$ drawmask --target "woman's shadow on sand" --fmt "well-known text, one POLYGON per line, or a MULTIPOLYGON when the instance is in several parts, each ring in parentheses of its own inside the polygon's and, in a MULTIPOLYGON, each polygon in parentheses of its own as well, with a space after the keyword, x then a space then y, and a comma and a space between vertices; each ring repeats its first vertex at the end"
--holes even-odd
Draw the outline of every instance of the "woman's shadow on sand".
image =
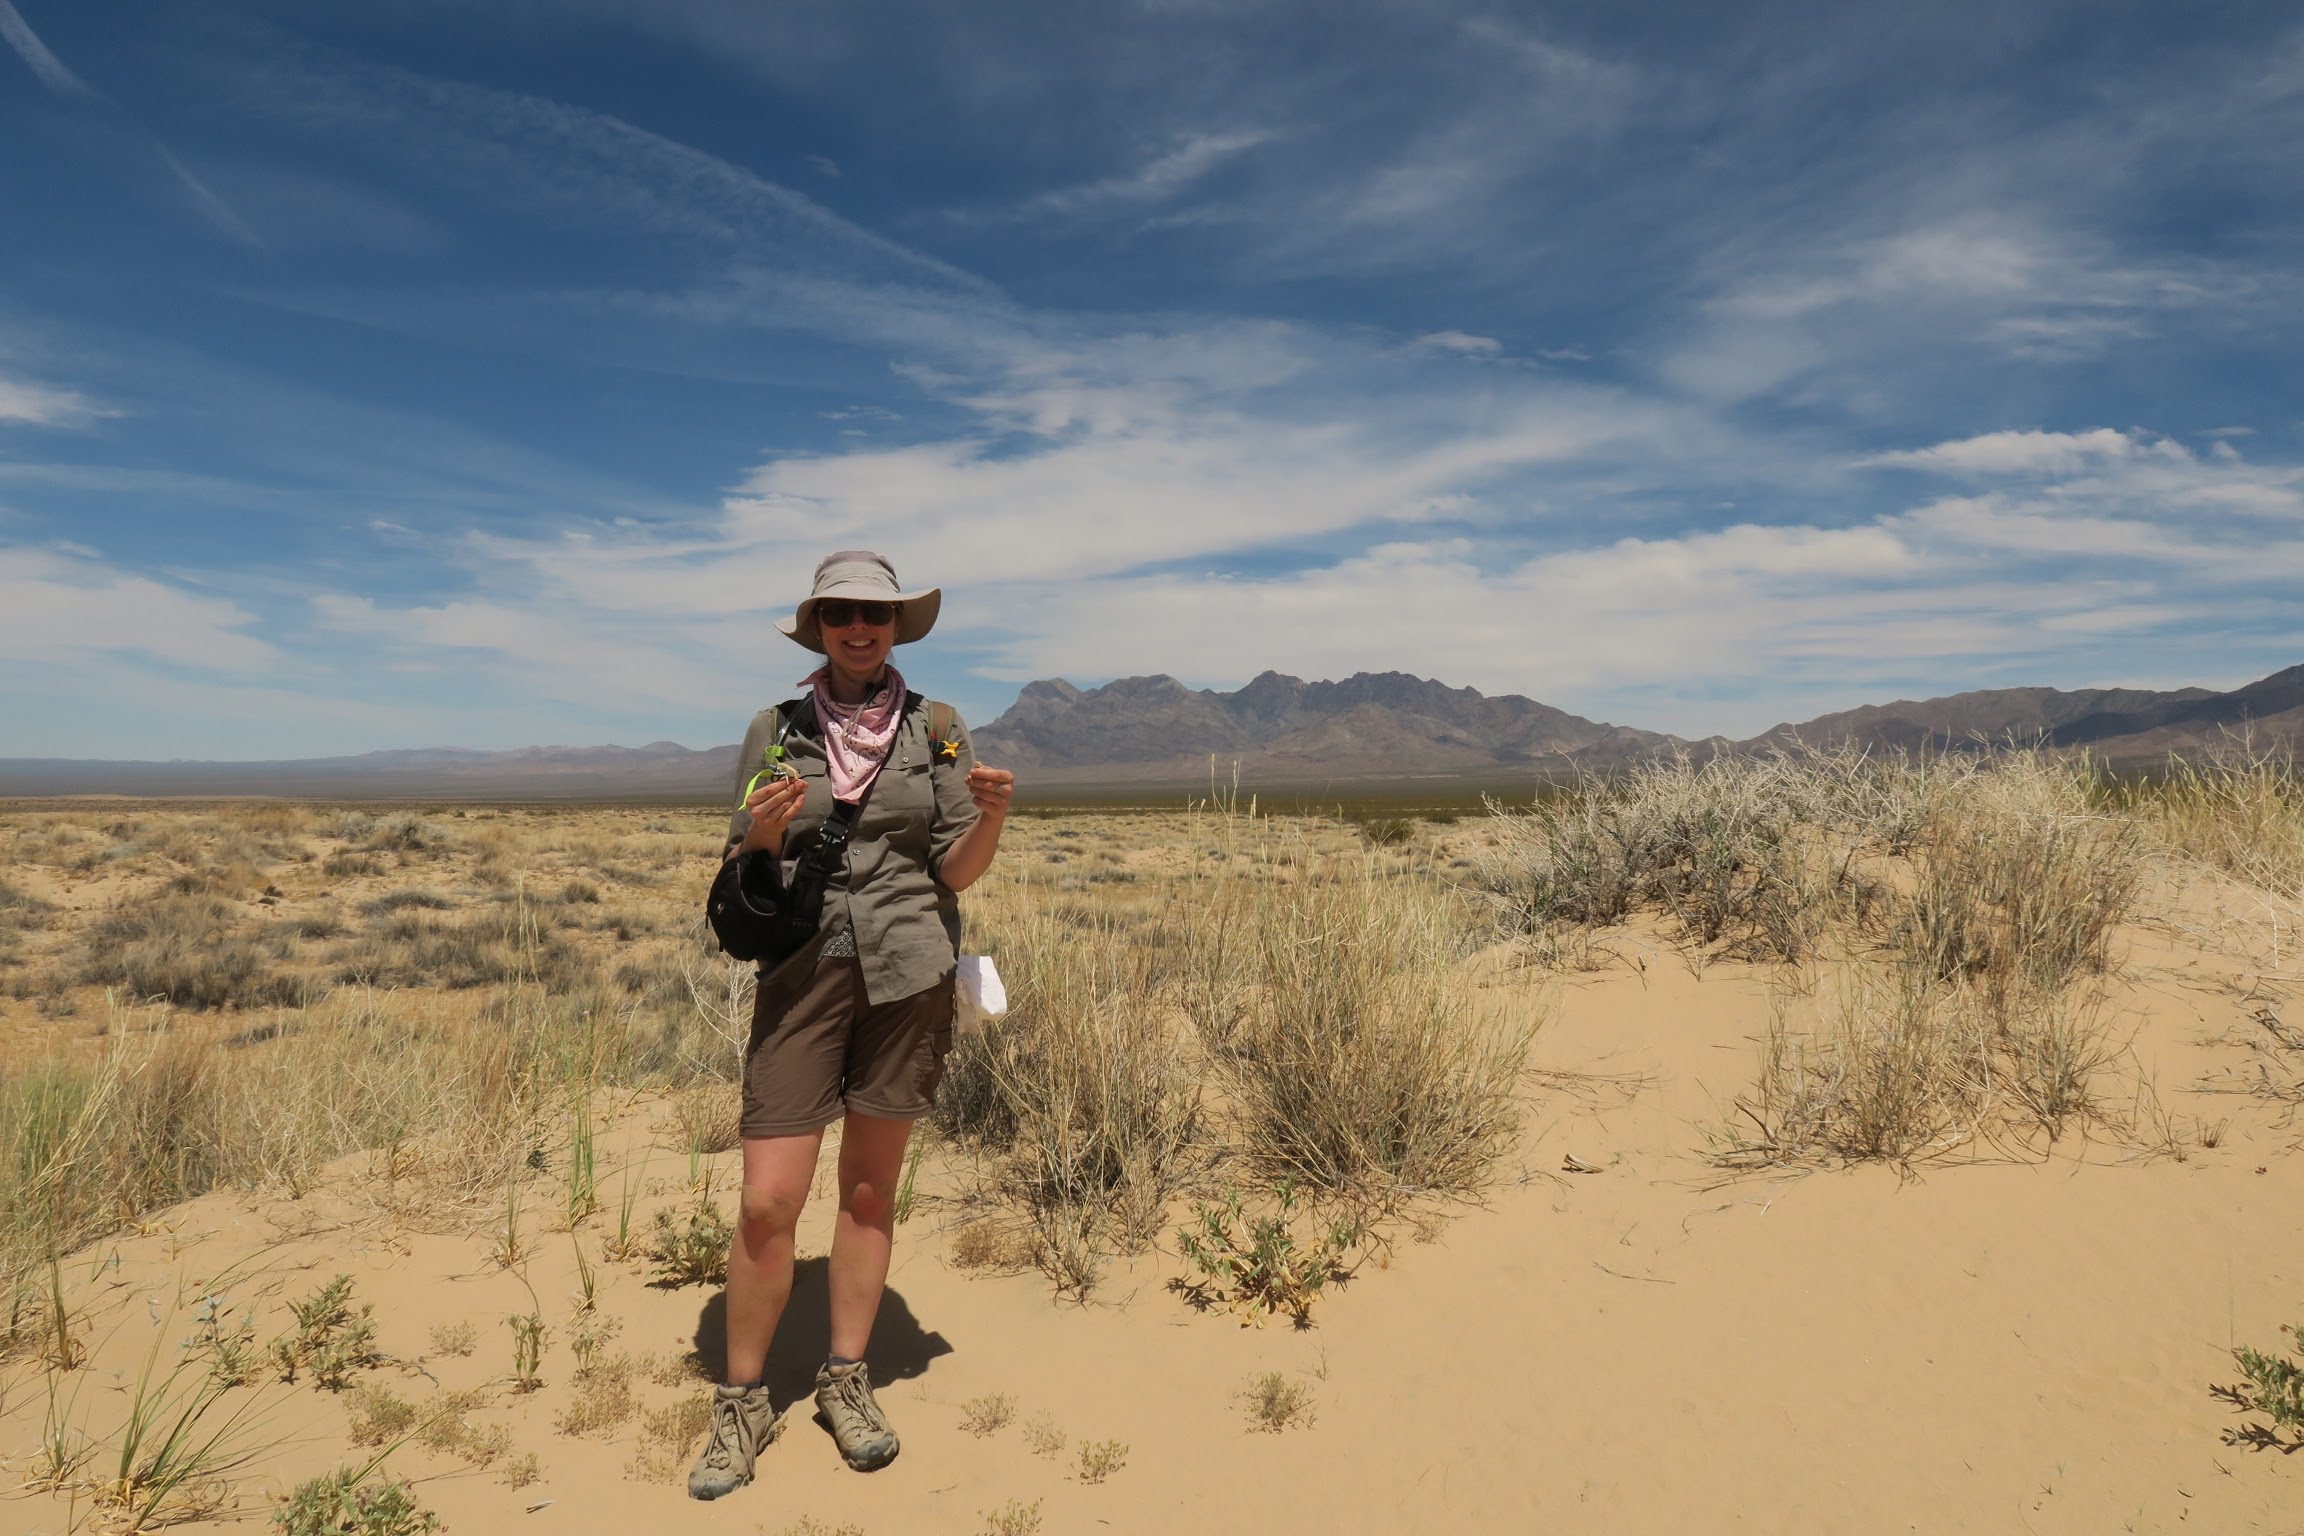
MULTIPOLYGON (((829 1354, 828 1261, 822 1256, 797 1261, 792 1292, 768 1354, 764 1376, 777 1412, 813 1394, 817 1373, 829 1354)), ((933 1359, 953 1352, 953 1347, 941 1334, 923 1329, 900 1292, 891 1286, 884 1291, 865 1358, 874 1385, 913 1379, 925 1373, 933 1359)), ((724 1375, 726 1356, 726 1298, 724 1290, 715 1293, 701 1310, 692 1342, 698 1356, 716 1381, 724 1375)))

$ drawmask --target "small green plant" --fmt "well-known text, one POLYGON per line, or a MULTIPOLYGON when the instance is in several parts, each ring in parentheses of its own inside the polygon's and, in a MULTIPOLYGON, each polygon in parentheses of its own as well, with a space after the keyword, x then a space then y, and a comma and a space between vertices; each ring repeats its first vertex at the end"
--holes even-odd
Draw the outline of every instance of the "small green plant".
POLYGON ((288 1304, 297 1324, 295 1330, 273 1341, 270 1350, 286 1381, 294 1383, 300 1370, 309 1368, 317 1385, 332 1391, 347 1387, 352 1371, 375 1365, 373 1306, 363 1303, 356 1312, 351 1305, 352 1278, 341 1274, 304 1302, 288 1304))
POLYGON ((604 1245, 605 1256, 615 1262, 627 1262, 638 1250, 638 1241, 634 1231, 634 1213, 641 1186, 639 1176, 645 1172, 646 1160, 645 1155, 639 1168, 625 1167, 621 1177, 616 1232, 604 1245))
POLYGON ((923 1153, 923 1142, 918 1138, 913 1138, 904 1165, 894 1204, 893 1217, 898 1226, 907 1223, 914 1211, 916 1179, 923 1153))
POLYGON ((454 1357, 468 1357, 476 1350, 478 1340, 476 1326, 468 1320, 460 1319, 435 1325, 431 1330, 430 1338, 433 1349, 442 1354, 454 1357))
POLYGON ((364 1468, 344 1468, 312 1478, 297 1486, 271 1520, 280 1536, 420 1536, 440 1529, 439 1518, 417 1504, 407 1482, 396 1480, 373 1484, 365 1481, 375 1462, 364 1468))
POLYGON ((1356 1216, 1340 1217, 1308 1241, 1295 1232, 1298 1201, 1293 1182, 1284 1180, 1276 1187, 1272 1212, 1250 1216, 1239 1188, 1228 1185, 1220 1202, 1196 1202, 1196 1223, 1178 1231, 1180 1249, 1202 1278, 1177 1285, 1197 1302, 1223 1301, 1246 1314, 1253 1322, 1286 1311, 1299 1327, 1309 1326, 1311 1309, 1328 1284, 1349 1274, 1341 1261, 1363 1238, 1363 1225, 1356 1216))
POLYGON ((621 1318, 581 1313, 571 1328, 569 1338, 570 1350, 575 1362, 575 1374, 580 1381, 586 1379, 602 1361, 604 1348, 621 1330, 621 1318))
POLYGON ((507 1324, 513 1334, 513 1390, 523 1393, 535 1391, 541 1386, 540 1363, 547 1332, 543 1319, 538 1313, 507 1316, 507 1324))
POLYGON ((207 1362, 210 1378, 226 1388, 252 1385, 261 1374, 262 1348, 256 1343, 254 1317, 242 1313, 235 1325, 226 1322, 231 1310, 228 1298, 213 1296, 204 1298, 194 1312, 194 1334, 183 1343, 186 1350, 207 1362))
POLYGON ((508 1162, 506 1170, 504 1220, 493 1256, 502 1267, 512 1269, 528 1255, 520 1229, 520 1210, 517 1162, 508 1162))
MULTIPOLYGON (((2245 1379, 2240 1384, 2217 1389, 2218 1394, 2248 1412, 2266 1415, 2271 1423, 2254 1422, 2225 1432, 2226 1443, 2251 1445, 2261 1449, 2304 1450, 2304 1365, 2281 1355, 2243 1346, 2232 1351, 2245 1379)), ((2292 1351, 2304 1359, 2304 1330, 2284 1324, 2280 1331, 2290 1336, 2292 1351)))
POLYGON ((657 1212, 655 1241, 648 1252, 657 1269, 657 1283, 674 1287, 691 1284, 721 1285, 726 1279, 728 1254, 734 1231, 715 1203, 707 1196, 701 1197, 679 1217, 668 1209, 657 1212))
POLYGON ((600 1209, 597 1184, 595 1135, 589 1104, 580 1102, 575 1108, 571 1133, 566 1210, 567 1223, 571 1230, 600 1209))
POLYGON ((1314 1421, 1316 1414, 1310 1389, 1302 1383, 1292 1381, 1280 1371, 1270 1371, 1252 1377, 1239 1395, 1253 1429, 1261 1432, 1278 1433, 1291 1427, 1307 1427, 1314 1421))
POLYGON ((963 1404, 961 1427, 971 1434, 980 1437, 989 1435, 1010 1423, 1014 1414, 1015 1400, 1011 1394, 1001 1393, 979 1396, 963 1404))
POLYGON ((571 1232, 571 1242, 577 1272, 578 1288, 573 1298, 578 1314, 590 1313, 596 1309, 598 1284, 596 1271, 584 1255, 581 1244, 571 1232))
POLYGON ((983 1512, 984 1525, 982 1536, 1034 1536, 1042 1527, 1041 1500, 1035 1500, 1028 1504, 1020 1500, 1013 1500, 999 1508, 983 1512))
POLYGON ((1125 1466, 1130 1447, 1116 1439, 1091 1443, 1084 1443, 1079 1447, 1078 1476, 1083 1484, 1094 1485, 1102 1483, 1109 1475, 1125 1466))
POLYGON ((72 1314, 66 1300, 60 1258, 50 1255, 50 1294, 42 1315, 41 1340, 38 1353, 42 1362, 53 1370, 72 1371, 85 1361, 87 1350, 74 1331, 72 1314))

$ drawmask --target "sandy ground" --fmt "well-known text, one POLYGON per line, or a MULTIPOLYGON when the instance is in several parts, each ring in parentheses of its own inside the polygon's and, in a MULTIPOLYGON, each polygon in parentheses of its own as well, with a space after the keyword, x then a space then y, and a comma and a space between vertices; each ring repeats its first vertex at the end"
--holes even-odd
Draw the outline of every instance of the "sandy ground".
MULTIPOLYGON (((344 1271, 376 1309, 387 1365, 367 1376, 409 1396, 477 1385, 541 1475, 526 1488, 409 1444, 387 1462, 453 1530, 588 1533, 671 1528, 776 1533, 807 1519, 874 1533, 976 1533, 1005 1505, 1038 1505, 1041 1531, 1514 1532, 2290 1532, 2304 1530, 2304 1460, 2225 1443, 2239 1415, 2209 1389, 2234 1377, 2230 1346, 2279 1344, 2278 1324, 2304 1320, 2304 1130, 2262 1099, 2196 1091, 2243 1066, 2254 1013, 2280 994, 2247 966, 2161 929, 2130 932, 2119 1013, 2172 1127, 2161 1148, 2070 1136, 2048 1156, 1985 1153, 1903 1175, 1877 1166, 1721 1181, 1703 1137, 1749 1080, 1770 997, 1764 976, 1740 966, 1691 967, 1661 944, 1624 943, 1621 964, 1564 978, 1505 972, 1495 984, 1550 1015, 1534 1052, 1527 1136, 1490 1200, 1409 1231, 1320 1306, 1308 1331, 1195 1312, 1164 1283, 1184 1267, 1171 1251, 1116 1268, 1091 1304, 1057 1302, 1037 1274, 962 1271, 949 1258, 957 1167, 929 1159, 920 1210, 905 1227, 870 1359, 904 1454, 873 1476, 846 1471, 803 1396, 823 1349, 824 1201, 804 1223, 798 1292, 770 1372, 790 1410, 753 1486, 710 1506, 634 1471, 635 1425, 580 1439, 554 1428, 570 1401, 571 1238, 545 1229, 552 1180, 533 1191, 535 1254, 516 1275, 489 1256, 502 1215, 478 1210, 414 1221, 380 1210, 371 1160, 355 1157, 303 1202, 218 1194, 182 1207, 67 1266, 97 1357, 77 1378, 81 1422, 111 1430, 151 1342, 189 1334, 189 1305, 219 1281, 271 1337, 287 1322, 281 1303, 344 1271), (1316 1418, 1278 1433, 1256 1432, 1239 1398, 1252 1374, 1278 1370, 1309 1391, 1316 1418), (510 1393, 508 1314, 530 1311, 530 1288, 552 1328, 540 1392, 510 1393), (1015 1421, 983 1437, 962 1429, 963 1404, 1010 1393, 1015 1421), (1078 1477, 1079 1445, 1122 1442, 1126 1463, 1098 1485, 1078 1477), (436 1323, 474 1322, 477 1352, 452 1358, 430 1343, 436 1323), (1036 1454, 1025 1426, 1038 1419, 1062 1431, 1062 1454, 1036 1454)), ((345 1397, 277 1383, 257 1388, 235 1517, 181 1528, 249 1528, 294 1481, 349 1460, 345 1397)), ((600 1263, 600 1310, 622 1320, 615 1344, 672 1375, 688 1349, 717 1357, 720 1304, 707 1289, 652 1287, 636 1266, 600 1263)), ((602 1136, 608 1212, 577 1237, 596 1256, 620 1175, 648 1146, 666 1107, 635 1100, 602 1136)), ((0 1447, 19 1470, 38 1440, 48 1400, 36 1365, 6 1367, 0 1447)), ((0 1532, 61 1532, 88 1512, 47 1493, 0 1499, 0 1532)), ((686 1156, 657 1149, 640 1214, 684 1198, 686 1156)), ((704 1390, 643 1380, 644 1408, 704 1390)))

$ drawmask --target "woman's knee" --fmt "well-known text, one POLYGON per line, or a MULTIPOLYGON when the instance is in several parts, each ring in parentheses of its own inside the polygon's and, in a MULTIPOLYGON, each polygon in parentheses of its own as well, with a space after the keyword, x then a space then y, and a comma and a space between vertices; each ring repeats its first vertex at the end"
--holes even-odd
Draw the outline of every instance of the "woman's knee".
POLYGON ((880 1184, 868 1179, 857 1179, 843 1184, 841 1192, 841 1209, 854 1220, 868 1226, 883 1226, 892 1224, 893 1207, 887 1192, 880 1184))
POLYGON ((745 1185, 740 1192, 740 1220, 747 1236, 754 1237, 788 1234, 795 1230, 806 1196, 763 1186, 745 1185))

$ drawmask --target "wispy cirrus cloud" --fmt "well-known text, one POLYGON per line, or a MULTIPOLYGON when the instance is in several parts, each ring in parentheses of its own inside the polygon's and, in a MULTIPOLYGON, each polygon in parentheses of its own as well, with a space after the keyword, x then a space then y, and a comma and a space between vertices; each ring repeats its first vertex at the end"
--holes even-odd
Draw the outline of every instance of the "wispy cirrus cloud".
POLYGON ((1130 171, 1079 185, 1051 190, 1032 197, 1013 210, 1013 216, 1025 218, 1049 216, 1102 215, 1118 210, 1149 207, 1169 200, 1226 163, 1270 141, 1275 135, 1263 130, 1187 134, 1181 142, 1130 171))
POLYGON ((96 403, 77 390, 0 375, 0 422, 41 427, 77 427, 116 413, 96 403))

